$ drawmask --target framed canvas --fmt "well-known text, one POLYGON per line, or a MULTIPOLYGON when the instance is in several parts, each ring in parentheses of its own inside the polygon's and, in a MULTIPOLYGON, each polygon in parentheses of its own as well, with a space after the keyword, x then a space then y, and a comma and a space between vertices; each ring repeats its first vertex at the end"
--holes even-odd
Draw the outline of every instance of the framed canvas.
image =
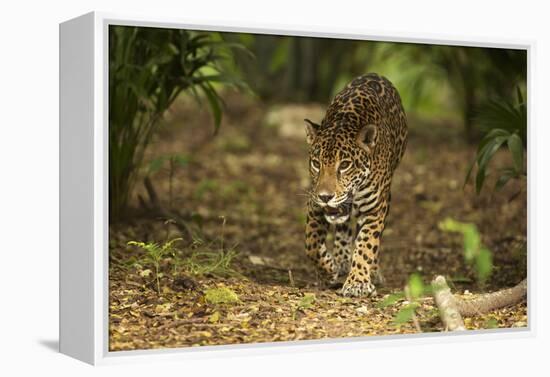
POLYGON ((467 337, 502 338, 530 336, 534 334, 531 293, 533 253, 528 244, 530 104, 532 42, 519 41, 436 39, 418 34, 394 35, 361 31, 228 24, 210 25, 195 21, 91 13, 60 24, 60 352, 92 364, 152 358, 179 358, 328 348, 376 347, 383 342, 457 342, 467 337))

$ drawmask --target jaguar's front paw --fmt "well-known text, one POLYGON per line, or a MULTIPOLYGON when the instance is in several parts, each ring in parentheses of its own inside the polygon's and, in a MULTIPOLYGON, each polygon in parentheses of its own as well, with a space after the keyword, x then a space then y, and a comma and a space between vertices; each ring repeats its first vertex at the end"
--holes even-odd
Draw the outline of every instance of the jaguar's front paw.
POLYGON ((348 279, 344 284, 340 292, 343 296, 348 297, 371 297, 376 295, 376 289, 373 283, 369 281, 351 281, 348 279))

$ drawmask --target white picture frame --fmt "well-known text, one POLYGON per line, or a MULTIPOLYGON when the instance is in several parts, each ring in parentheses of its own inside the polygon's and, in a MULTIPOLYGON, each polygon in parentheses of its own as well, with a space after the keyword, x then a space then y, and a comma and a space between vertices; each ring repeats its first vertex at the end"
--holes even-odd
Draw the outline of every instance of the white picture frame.
MULTIPOLYGON (((440 39, 420 33, 401 34, 340 29, 324 30, 317 28, 282 25, 266 25, 225 23, 212 26, 197 20, 162 18, 148 18, 126 15, 93 12, 60 24, 60 341, 60 352, 91 364, 106 364, 153 358, 175 359, 229 356, 243 353, 258 354, 277 352, 292 352, 297 346, 303 350, 344 349, 355 347, 379 347, 388 343, 413 342, 417 343, 458 342, 477 336, 489 339, 503 339, 534 336, 536 332, 535 304, 532 299, 535 269, 531 268, 535 257, 529 241, 528 258, 528 328, 470 331, 462 333, 383 336, 377 337, 236 345, 173 349, 110 352, 108 348, 108 33, 109 25, 129 25, 232 32, 236 31, 269 34, 453 45, 526 49, 528 59, 528 94, 531 99, 534 41, 529 41, 459 38, 440 39)), ((530 101, 528 107, 528 140, 533 139, 530 101)), ((531 208, 531 185, 528 185, 528 208, 531 208)), ((528 170, 530 177, 532 152, 530 148, 528 170)), ((528 211, 530 224, 533 211, 528 211)))

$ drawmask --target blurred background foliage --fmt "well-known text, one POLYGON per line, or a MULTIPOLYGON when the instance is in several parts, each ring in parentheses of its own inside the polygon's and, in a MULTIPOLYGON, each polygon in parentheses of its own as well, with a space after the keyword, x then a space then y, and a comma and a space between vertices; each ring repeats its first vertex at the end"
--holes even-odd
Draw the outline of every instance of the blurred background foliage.
POLYGON ((389 78, 399 90, 407 113, 423 117, 441 117, 463 122, 466 137, 473 142, 480 136, 479 124, 475 122, 476 110, 490 100, 513 97, 516 87, 525 88, 527 75, 526 68, 527 56, 524 50, 398 43, 317 38, 243 34, 224 34, 225 39, 240 42, 257 57, 253 60, 237 54, 239 70, 256 93, 264 100, 277 101, 319 102, 325 104, 353 78, 367 72, 376 72, 389 78))
MULTIPOLYGON (((180 94, 191 96, 201 103, 206 103, 213 117, 213 132, 220 125, 224 107, 221 93, 229 87, 236 87, 266 104, 315 102, 326 106, 337 92, 354 77, 369 72, 376 72, 389 78, 399 90, 409 119, 422 119, 426 123, 447 121, 462 124, 464 138, 470 142, 482 141, 473 165, 477 165, 476 185, 480 190, 486 173, 486 166, 497 149, 507 144, 514 159, 513 169, 502 172, 509 180, 525 174, 523 154, 527 147, 525 98, 527 73, 527 52, 522 50, 399 43, 234 33, 200 32, 181 30, 118 26, 111 27, 109 39, 110 205, 111 218, 116 219, 128 205, 128 198, 135 184, 137 172, 143 161, 143 155, 163 114, 180 94), (497 128, 506 132, 492 132, 497 128), (499 137, 492 141, 486 138, 499 137)), ((410 127, 413 131, 416 123, 410 120, 410 127)))

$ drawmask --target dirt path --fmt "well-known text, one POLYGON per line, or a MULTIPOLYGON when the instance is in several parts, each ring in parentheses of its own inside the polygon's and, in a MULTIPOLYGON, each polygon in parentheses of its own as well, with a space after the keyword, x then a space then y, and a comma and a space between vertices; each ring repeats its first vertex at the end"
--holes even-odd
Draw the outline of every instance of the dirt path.
MULTIPOLYGON (((411 121, 408 149, 393 181, 392 210, 382 243, 381 264, 386 281, 377 299, 349 299, 338 296, 335 291, 320 289, 313 268, 303 252, 305 192, 307 185, 307 150, 301 122, 304 113, 321 116, 321 108, 292 106, 267 113, 265 108, 239 97, 228 99, 228 110, 218 136, 212 140, 210 116, 180 102, 168 116, 164 129, 147 158, 177 154, 190 156, 189 164, 175 171, 171 186, 168 171, 158 171, 151 177, 163 202, 189 214, 201 242, 186 239, 179 244, 184 257, 201 248, 213 251, 233 249, 238 252, 230 267, 240 275, 231 277, 195 276, 184 268, 174 269, 174 260, 166 257, 161 264, 160 297, 149 265, 140 262, 143 252, 125 244, 130 240, 161 242, 182 235, 175 226, 137 210, 130 220, 110 226, 110 349, 117 350, 345 337, 415 332, 412 323, 396 325, 392 319, 405 302, 383 308, 376 306, 386 295, 402 289, 411 273, 418 271, 427 281, 437 274, 447 275, 457 293, 492 290, 517 284, 526 274, 526 197, 523 193, 513 200, 508 199, 520 188, 514 182, 501 193, 476 197, 469 186, 463 191, 463 180, 475 148, 464 144, 456 127, 411 121), (464 264, 461 237, 441 232, 436 224, 447 217, 476 223, 483 237, 483 241, 493 252, 495 271, 485 287, 477 287, 474 271, 464 264), (240 301, 230 304, 213 304, 205 301, 204 292, 213 287, 228 287, 238 295, 240 301)), ((466 320, 467 328, 474 328, 527 326, 526 304, 466 320)), ((432 299, 424 299, 418 312, 423 331, 442 331, 432 299)), ((497 163, 505 163, 505 156, 499 156, 497 163)), ((137 194, 145 195, 140 187, 137 194)))

